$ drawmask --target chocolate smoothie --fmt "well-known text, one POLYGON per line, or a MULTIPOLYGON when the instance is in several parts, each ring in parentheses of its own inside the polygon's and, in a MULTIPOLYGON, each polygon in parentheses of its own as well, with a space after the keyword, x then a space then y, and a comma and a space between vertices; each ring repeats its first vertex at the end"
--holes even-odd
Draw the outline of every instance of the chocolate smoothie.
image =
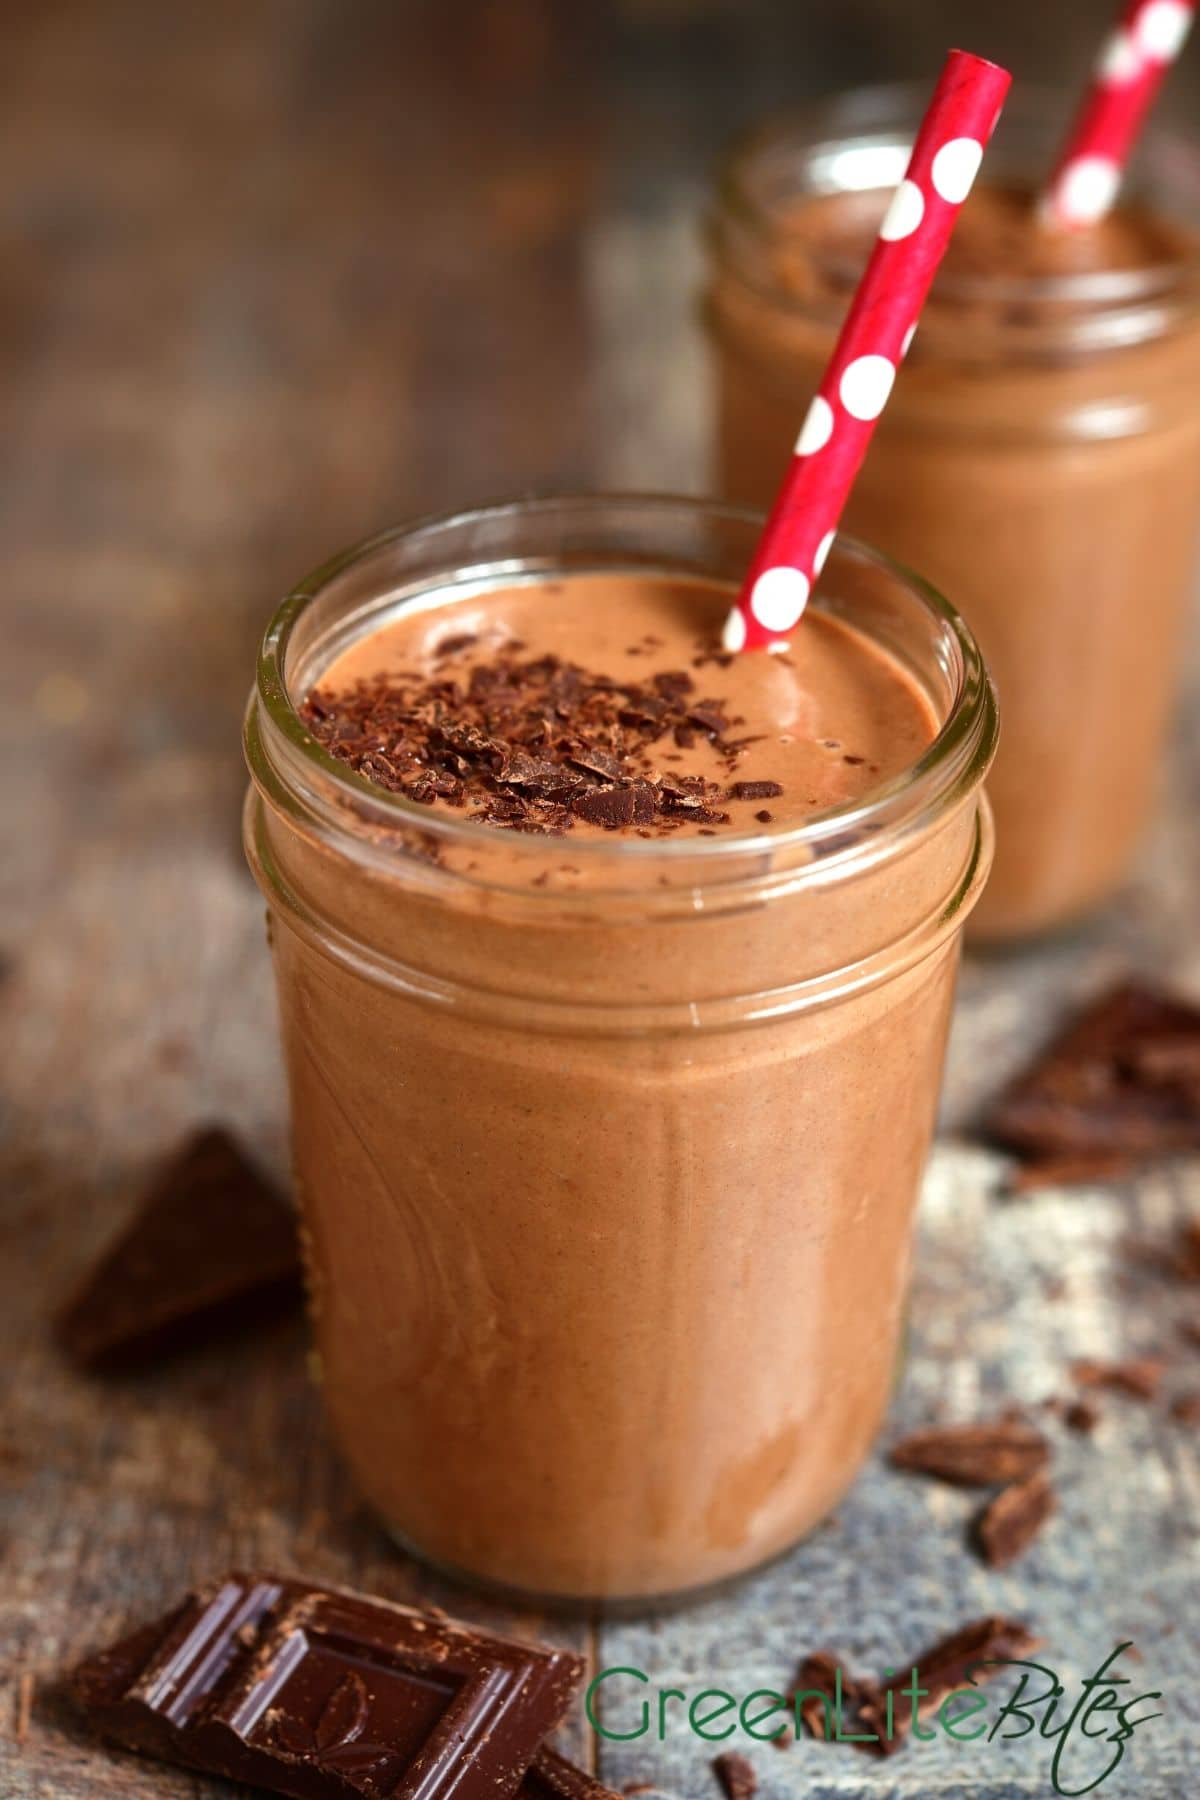
POLYGON ((995 734, 990 694, 967 633, 879 558, 841 546, 829 563, 828 605, 813 608, 786 655, 720 653, 719 632, 758 529, 751 517, 686 503, 595 501, 500 510, 376 542, 290 601, 272 629, 247 737, 254 779, 246 841, 270 905, 314 1323, 329 1416, 364 1493, 402 1542, 443 1567, 517 1591, 580 1599, 662 1595, 736 1574, 789 1545, 828 1512, 854 1476, 880 1423, 894 1376, 910 1264, 912 1213, 933 1123, 961 924, 982 885, 991 846, 978 792, 995 734))
MULTIPOLYGON (((981 937, 1018 938, 1074 918, 1105 897, 1126 872, 1147 814, 1172 696, 1200 505, 1200 239, 1155 208, 1135 200, 1092 228, 1060 233, 1039 224, 1031 188, 1005 169, 1005 151, 1024 157, 1020 100, 988 160, 1001 182, 976 188, 963 212, 906 362, 847 510, 845 524, 926 575, 963 610, 977 633, 1005 706, 1005 741, 989 783, 999 845, 995 871, 971 929, 981 937)), ((881 128, 847 138, 850 190, 832 183, 830 141, 821 131, 766 138, 735 166, 714 234, 715 270, 709 308, 720 390, 718 487, 740 500, 769 501, 890 197, 887 133, 881 128)))

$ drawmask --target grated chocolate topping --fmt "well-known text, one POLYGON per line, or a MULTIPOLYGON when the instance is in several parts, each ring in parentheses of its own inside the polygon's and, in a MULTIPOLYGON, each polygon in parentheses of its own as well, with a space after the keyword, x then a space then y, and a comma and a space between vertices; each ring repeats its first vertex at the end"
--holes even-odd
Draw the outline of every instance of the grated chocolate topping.
POLYGON ((580 820, 613 831, 630 827, 640 836, 667 835, 687 824, 708 829, 733 822, 725 802, 782 794, 779 783, 728 783, 666 769, 675 749, 706 739, 730 778, 752 738, 729 738, 733 726, 721 699, 698 694, 691 673, 671 669, 641 680, 597 674, 551 654, 522 660, 520 644, 511 641, 458 675, 446 665, 476 640, 458 637, 440 644, 432 673, 389 672, 358 682, 344 693, 316 688, 300 707, 301 718, 323 748, 373 783, 417 802, 464 808, 472 819, 518 832, 560 835, 580 820))

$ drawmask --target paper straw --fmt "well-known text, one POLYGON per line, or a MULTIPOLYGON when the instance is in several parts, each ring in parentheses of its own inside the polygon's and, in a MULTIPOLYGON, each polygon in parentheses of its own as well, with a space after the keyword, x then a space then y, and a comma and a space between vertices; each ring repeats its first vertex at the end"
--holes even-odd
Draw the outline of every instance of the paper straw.
POLYGON ((1008 71, 957 49, 950 53, 916 138, 906 174, 895 193, 824 376, 801 429, 790 466, 722 639, 726 648, 783 647, 798 622, 833 541, 837 522, 916 326, 917 319, 960 208, 971 187, 1010 83, 1008 71))
POLYGON ((1091 81, 1040 206, 1044 220, 1065 230, 1094 224, 1106 214, 1116 198, 1126 164, 1142 124, 1166 72, 1182 47, 1194 17, 1196 0, 1131 0, 1102 50, 1091 81))

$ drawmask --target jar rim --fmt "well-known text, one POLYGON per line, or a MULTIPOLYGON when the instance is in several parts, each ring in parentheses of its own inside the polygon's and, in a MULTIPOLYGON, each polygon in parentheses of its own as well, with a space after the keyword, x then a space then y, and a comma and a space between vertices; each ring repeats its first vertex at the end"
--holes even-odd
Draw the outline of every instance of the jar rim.
MULTIPOLYGON (((705 498, 664 493, 594 493, 505 500, 446 513, 427 514, 378 533, 335 554, 296 584, 276 609, 263 634, 243 738, 252 779, 277 802, 316 821, 345 841, 349 820, 367 815, 377 824, 414 831, 444 847, 479 847, 480 822, 418 803, 368 780, 324 748, 306 727, 289 690, 286 657, 297 628, 306 613, 337 579, 401 542, 474 535, 480 527, 502 526, 507 519, 543 522, 549 540, 556 520, 601 518, 617 510, 647 525, 679 515, 758 535, 763 517, 752 509, 705 498)), ((835 552, 864 562, 900 584, 951 638, 957 660, 953 695, 934 739, 914 764, 861 799, 815 813, 788 830, 666 839, 571 837, 571 857, 606 870, 637 869, 659 860, 664 869, 697 866, 707 875, 756 855, 784 860, 800 878, 837 860, 841 847, 908 830, 947 810, 981 782, 994 753, 998 729, 995 694, 974 635, 956 609, 927 582, 882 552, 840 533, 835 552)), ((551 853, 561 856, 562 839, 504 832, 505 846, 517 868, 530 872, 551 853)), ((464 563, 455 560, 442 574, 414 584, 412 595, 435 592, 447 575, 464 576, 464 563)), ((648 552, 637 560, 645 567, 671 570, 671 561, 648 552)), ((491 564, 465 565, 472 581, 487 574, 491 564)), ((512 562, 496 569, 497 586, 513 578, 512 562)), ((809 604, 822 609, 819 591, 809 604)))
MULTIPOLYGON (((919 83, 868 85, 777 115, 739 135, 717 167, 715 215, 710 218, 710 232, 725 218, 765 241, 773 233, 778 213, 754 195, 748 176, 773 151, 811 158, 838 143, 892 151, 905 157, 928 95, 919 83)), ((1007 276, 938 274, 938 294, 952 303, 985 300, 999 304, 1131 308, 1188 291, 1200 302, 1200 239, 1190 255, 1125 270, 1072 272, 1052 275, 1007 276)), ((1067 121, 1072 101, 1063 91, 1027 84, 1009 100, 988 154, 988 172, 1015 167, 1030 182, 1039 175, 1005 141, 1005 125, 1017 131, 1033 129, 1053 147, 1047 121, 1067 121)), ((1194 146, 1169 128, 1154 124, 1145 132, 1137 162, 1156 161, 1178 175, 1185 157, 1192 162, 1193 207, 1200 211, 1200 164, 1194 146)), ((782 286, 746 281, 773 304, 808 315, 813 311, 812 302, 782 286)), ((860 192, 894 185, 903 168, 887 180, 846 182, 812 192, 860 192)), ((1136 199, 1140 189, 1135 181, 1130 196, 1136 199)), ((845 273, 842 263, 827 265, 845 273)))

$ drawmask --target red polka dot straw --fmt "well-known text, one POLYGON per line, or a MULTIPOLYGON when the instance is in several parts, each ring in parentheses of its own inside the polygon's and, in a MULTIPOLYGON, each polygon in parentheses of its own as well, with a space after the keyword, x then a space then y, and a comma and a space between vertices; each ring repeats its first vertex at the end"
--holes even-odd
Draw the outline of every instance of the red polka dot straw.
POLYGON ((894 195, 830 361, 798 436, 795 454, 724 633, 725 648, 783 647, 799 620, 834 539, 837 522, 891 388, 960 207, 969 192, 1011 81, 1007 70, 957 49, 950 53, 913 146, 907 172, 894 195))
POLYGON ((1131 0, 1102 50, 1092 78, 1042 202, 1043 217, 1060 228, 1076 228, 1097 222, 1111 207, 1138 132, 1165 73, 1181 49, 1194 17, 1197 0, 1131 0))

